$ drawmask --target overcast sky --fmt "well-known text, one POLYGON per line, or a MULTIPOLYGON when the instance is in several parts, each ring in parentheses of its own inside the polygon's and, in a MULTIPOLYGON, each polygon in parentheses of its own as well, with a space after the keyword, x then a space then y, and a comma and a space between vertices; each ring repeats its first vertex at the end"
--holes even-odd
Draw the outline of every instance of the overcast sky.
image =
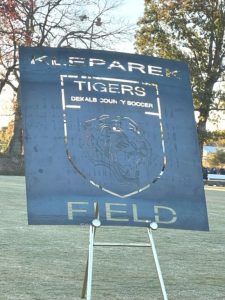
MULTIPOLYGON (((139 18, 143 16, 144 8, 144 0, 124 0, 123 3, 118 12, 117 12, 119 17, 124 18, 131 23, 136 24, 139 18)), ((132 36, 130 40, 127 42, 126 40, 126 43, 121 43, 118 48, 117 51, 124 52, 133 53, 134 51, 133 42, 134 44, 134 36, 132 36)))
POLYGON ((119 14, 123 15, 132 21, 136 22, 139 17, 143 15, 144 7, 144 0, 124 0, 124 4, 121 7, 119 14))

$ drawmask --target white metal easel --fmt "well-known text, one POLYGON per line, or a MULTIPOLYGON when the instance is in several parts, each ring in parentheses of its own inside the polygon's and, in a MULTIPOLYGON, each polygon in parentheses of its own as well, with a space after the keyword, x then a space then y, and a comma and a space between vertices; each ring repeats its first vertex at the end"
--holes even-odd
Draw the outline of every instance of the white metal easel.
POLYGON ((150 243, 99 243, 95 242, 95 233, 97 228, 101 226, 101 222, 99 218, 99 214, 98 203, 96 206, 96 218, 92 222, 90 226, 89 235, 89 247, 88 256, 85 273, 81 298, 85 298, 85 294, 87 300, 91 300, 92 285, 93 263, 93 258, 94 246, 108 246, 115 247, 113 246, 121 247, 119 246, 126 247, 151 247, 153 255, 160 284, 164 300, 168 300, 168 299, 163 279, 162 274, 154 241, 152 232, 158 228, 158 223, 152 222, 147 229, 150 243))

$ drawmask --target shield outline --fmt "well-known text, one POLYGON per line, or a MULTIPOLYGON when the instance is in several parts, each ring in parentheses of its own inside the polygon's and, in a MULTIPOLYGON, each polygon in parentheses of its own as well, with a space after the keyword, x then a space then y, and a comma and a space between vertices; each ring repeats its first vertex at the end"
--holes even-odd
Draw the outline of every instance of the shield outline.
POLYGON ((65 75, 60 75, 61 89, 62 106, 63 112, 64 136, 64 142, 66 150, 66 155, 68 160, 76 172, 91 184, 97 188, 107 193, 120 198, 127 198, 134 195, 146 190, 147 189, 161 178, 165 170, 167 162, 165 144, 163 126, 161 108, 159 92, 159 87, 157 83, 150 83, 141 81, 118 79, 120 78, 112 78, 96 76, 83 76, 85 75, 80 76, 83 79, 91 79, 116 81, 120 81, 128 83, 140 83, 147 86, 153 86, 156 90, 157 106, 158 112, 145 111, 144 114, 151 116, 155 116, 159 118, 160 132, 161 143, 163 155, 163 161, 161 170, 158 175, 149 183, 143 187, 132 192, 128 193, 124 195, 121 195, 110 190, 97 183, 86 176, 79 168, 73 160, 72 156, 67 146, 68 144, 68 130, 67 126, 68 122, 66 114, 66 108, 77 109, 81 109, 81 105, 70 105, 66 104, 64 82, 64 78, 79 78, 78 75, 67 75, 63 74, 65 75))

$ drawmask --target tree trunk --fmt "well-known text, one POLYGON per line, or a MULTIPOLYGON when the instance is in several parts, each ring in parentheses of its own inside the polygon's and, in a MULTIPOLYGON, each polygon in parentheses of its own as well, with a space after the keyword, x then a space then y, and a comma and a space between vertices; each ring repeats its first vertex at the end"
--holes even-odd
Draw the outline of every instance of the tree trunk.
POLYGON ((23 149, 22 128, 22 118, 21 114, 20 103, 18 99, 17 98, 17 102, 15 106, 15 111, 14 130, 13 135, 6 152, 1 158, 2 164, 2 168, 0 168, 0 172, 1 174, 12 175, 23 175, 24 173, 24 162, 23 149))
POLYGON ((206 139, 207 135, 206 125, 208 117, 203 113, 201 114, 200 112, 199 121, 197 127, 199 141, 200 157, 201 162, 202 162, 203 154, 203 149, 204 143, 206 139))
POLYGON ((197 127, 198 132, 200 155, 201 162, 202 162, 203 156, 203 147, 208 135, 207 133, 206 124, 209 117, 210 110, 210 106, 213 98, 213 88, 215 83, 218 78, 215 77, 215 73, 214 76, 212 73, 212 75, 205 83, 205 85, 204 92, 201 98, 201 102, 202 104, 200 110, 199 109, 200 114, 198 119, 199 119, 197 127))
POLYGON ((23 155, 23 150, 22 131, 22 120, 20 106, 18 105, 15 111, 14 130, 14 132, 8 148, 7 153, 8 154, 12 156, 12 157, 19 158, 23 155))

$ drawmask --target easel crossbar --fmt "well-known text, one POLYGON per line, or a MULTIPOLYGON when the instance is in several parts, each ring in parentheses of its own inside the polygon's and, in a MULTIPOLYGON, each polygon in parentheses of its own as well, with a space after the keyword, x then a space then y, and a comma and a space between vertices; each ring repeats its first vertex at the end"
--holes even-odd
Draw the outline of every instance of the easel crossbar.
POLYGON ((93 246, 105 246, 120 247, 151 247, 151 245, 146 243, 105 243, 97 242, 93 244, 95 245, 93 246))

